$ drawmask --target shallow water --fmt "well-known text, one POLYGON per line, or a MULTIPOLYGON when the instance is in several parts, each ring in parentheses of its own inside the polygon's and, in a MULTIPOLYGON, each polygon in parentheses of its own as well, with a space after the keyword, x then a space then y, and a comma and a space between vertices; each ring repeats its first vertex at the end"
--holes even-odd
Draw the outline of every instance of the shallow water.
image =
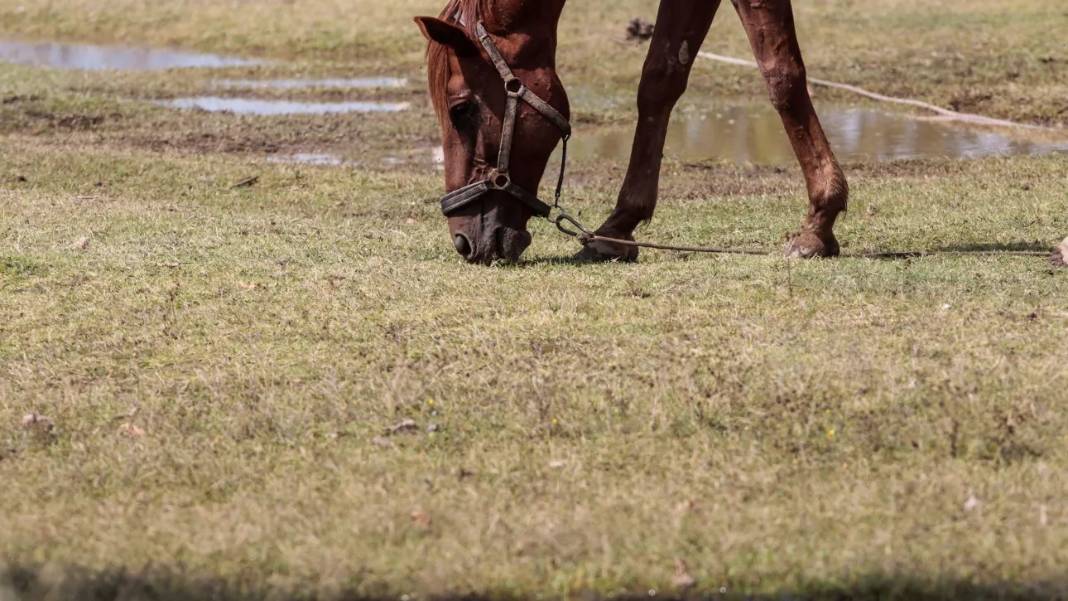
POLYGON ((343 159, 336 155, 325 153, 296 153, 288 155, 278 155, 269 157, 267 162, 290 164, 301 164, 317 166, 339 166, 344 163, 343 159))
MULTIPOLYGON (((967 158, 995 155, 1037 154, 1068 150, 1068 140, 1054 143, 1018 138, 1004 130, 982 129, 867 108, 822 105, 816 108, 836 154, 840 162, 864 162, 936 157, 967 158)), ((771 107, 764 105, 742 105, 706 111, 682 111, 673 116, 665 148, 665 156, 688 162, 711 160, 738 163, 781 165, 795 163, 794 155, 778 115, 771 107)), ((599 129, 589 134, 578 132, 568 149, 577 157, 599 158, 625 162, 629 159, 634 127, 599 129)))
POLYGON ((0 40, 0 61, 19 64, 65 69, 88 70, 158 70, 177 68, 220 68, 263 64, 262 61, 211 54, 197 53, 166 49, 143 48, 118 45, 73 44, 54 42, 31 42, 12 40, 0 40))
POLYGON ((362 77, 358 78, 295 79, 252 80, 248 79, 221 79, 214 82, 216 86, 224 88, 253 89, 277 89, 282 90, 305 89, 367 89, 390 88, 402 88, 408 85, 408 80, 403 78, 385 77, 362 77))
POLYGON ((327 103, 219 97, 205 96, 159 101, 160 105, 178 109, 192 109, 210 112, 225 112, 243 115, 270 116, 289 115, 317 115, 347 113, 399 112, 409 108, 410 104, 406 102, 378 102, 360 101, 327 103))

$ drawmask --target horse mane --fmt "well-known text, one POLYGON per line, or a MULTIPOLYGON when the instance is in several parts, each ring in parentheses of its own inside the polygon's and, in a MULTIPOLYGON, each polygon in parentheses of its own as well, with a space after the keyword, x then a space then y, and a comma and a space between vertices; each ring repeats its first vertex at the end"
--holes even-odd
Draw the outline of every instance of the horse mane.
MULTIPOLYGON (((447 117, 448 94, 447 89, 451 73, 449 63, 448 47, 432 41, 428 43, 427 54, 429 92, 432 103, 439 120, 444 121, 447 117)), ((439 15, 440 19, 450 21, 460 9, 467 14, 472 14, 468 8, 472 4, 476 5, 476 11, 481 12, 481 5, 483 0, 450 0, 439 15)))
MULTIPOLYGON (((448 110, 448 83, 451 76, 448 48, 431 40, 428 44, 426 53, 428 69, 428 84, 431 101, 437 115, 444 128, 448 110)), ((487 26, 490 31, 496 33, 495 26, 507 26, 507 24, 497 22, 494 17, 497 0, 449 0, 439 15, 439 19, 451 22, 460 10, 470 20, 466 27, 470 30, 474 21, 484 18, 488 18, 487 26)), ((564 5, 561 0, 555 16, 559 17, 559 10, 564 5)))

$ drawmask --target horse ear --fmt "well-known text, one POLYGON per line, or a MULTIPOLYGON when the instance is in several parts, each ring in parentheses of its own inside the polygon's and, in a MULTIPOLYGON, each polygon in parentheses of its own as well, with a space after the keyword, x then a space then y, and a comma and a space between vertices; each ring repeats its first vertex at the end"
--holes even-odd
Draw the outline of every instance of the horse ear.
POLYGON ((438 43, 453 49, 458 56, 469 56, 479 54, 476 44, 469 36, 466 31, 453 24, 437 18, 429 17, 415 17, 415 21, 419 26, 428 41, 438 43))

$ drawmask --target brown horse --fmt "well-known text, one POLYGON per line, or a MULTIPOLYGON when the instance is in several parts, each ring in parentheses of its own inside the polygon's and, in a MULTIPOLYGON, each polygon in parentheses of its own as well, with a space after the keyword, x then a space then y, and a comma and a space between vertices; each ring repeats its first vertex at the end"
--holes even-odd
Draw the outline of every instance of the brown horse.
MULTIPOLYGON (((568 98, 556 72, 557 25, 566 0, 452 0, 438 18, 420 17, 416 19, 428 41, 429 89, 443 134, 447 196, 442 202, 456 249, 470 262, 488 263, 497 258, 516 260, 532 240, 525 226, 530 217, 547 208, 527 191, 536 192, 550 156, 559 140, 567 135, 568 98)), ((838 214, 847 208, 848 185, 827 140, 808 93, 805 70, 795 32, 790 0, 733 0, 769 90, 804 173, 811 205, 801 228, 785 246, 788 257, 828 257, 840 252, 832 229, 838 214)), ((639 115, 629 167, 614 211, 596 233, 607 237, 630 240, 637 225, 652 218, 656 203, 663 149, 671 111, 685 90, 692 66, 720 4, 719 0, 672 0, 662 2, 638 90, 639 115)), ((586 259, 636 259, 637 248, 599 241, 588 244, 579 256, 586 259)))

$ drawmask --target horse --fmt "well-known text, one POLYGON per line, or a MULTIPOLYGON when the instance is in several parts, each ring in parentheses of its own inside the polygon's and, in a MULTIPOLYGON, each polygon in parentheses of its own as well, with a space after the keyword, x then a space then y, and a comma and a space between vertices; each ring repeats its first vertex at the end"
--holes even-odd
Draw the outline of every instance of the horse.
MULTIPOLYGON (((536 195, 551 154, 562 139, 565 145, 570 134, 568 97, 556 69, 557 29, 566 0, 451 0, 438 17, 414 18, 428 42, 428 88, 442 134, 446 191, 441 203, 455 248, 468 262, 488 264, 498 259, 516 261, 532 241, 526 225, 534 215, 547 216, 552 207, 536 195)), ((766 84, 770 101, 779 114, 802 171, 810 205, 799 230, 788 238, 783 254, 793 258, 835 257, 841 251, 833 230, 838 215, 847 209, 849 187, 810 99, 804 63, 796 34, 791 0, 732 0, 766 84)), ((629 164, 614 210, 576 257, 589 261, 636 260, 639 248, 600 239, 632 241, 635 227, 653 217, 657 201, 663 150, 672 110, 686 89, 691 69, 720 5, 720 0, 674 0, 662 1, 637 91, 638 118, 629 164)), ((1068 240, 1062 257, 1068 261, 1068 240)))

